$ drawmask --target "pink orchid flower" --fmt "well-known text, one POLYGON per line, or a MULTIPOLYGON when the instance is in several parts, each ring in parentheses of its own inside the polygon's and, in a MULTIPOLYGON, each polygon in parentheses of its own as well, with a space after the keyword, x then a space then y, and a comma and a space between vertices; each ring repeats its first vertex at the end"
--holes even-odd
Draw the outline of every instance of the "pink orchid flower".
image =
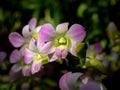
POLYGON ((76 55, 76 43, 82 42, 86 35, 86 32, 83 26, 79 24, 73 24, 68 31, 68 23, 63 23, 58 25, 57 24, 56 31, 51 24, 43 24, 45 25, 41 26, 41 30, 39 32, 39 37, 41 40, 41 42, 44 42, 49 43, 45 50, 47 51, 45 52, 50 52, 51 50, 53 51, 53 55, 50 60, 50 61, 54 61, 60 58, 64 59, 68 55, 68 51, 69 52, 74 55, 76 55))
POLYGON ((96 82, 98 81, 93 80, 88 76, 87 76, 82 73, 77 72, 73 73, 71 72, 67 72, 69 73, 65 73, 60 79, 59 82, 59 86, 61 90, 106 90, 106 89, 102 83, 100 82, 96 82))
POLYGON ((11 72, 16 73, 22 71, 22 74, 25 76, 29 76, 30 74, 30 67, 31 69, 30 65, 26 65, 23 60, 23 56, 22 55, 18 49, 14 49, 16 50, 13 50, 9 58, 10 59, 10 63, 14 64, 13 65, 11 69, 11 72))
POLYGON ((22 30, 22 34, 21 36, 18 32, 14 32, 10 33, 9 38, 9 40, 13 46, 17 48, 20 47, 21 47, 21 50, 19 50, 23 53, 24 48, 27 47, 29 42, 31 38, 35 38, 35 40, 38 36, 37 33, 40 29, 40 26, 36 27, 36 22, 37 22, 35 18, 32 18, 27 25, 24 26, 22 30))
POLYGON ((31 73, 34 74, 40 71, 42 65, 48 62, 49 59, 47 55, 49 52, 45 53, 44 50, 44 48, 47 46, 45 44, 39 43, 39 40, 37 41, 33 39, 32 38, 29 44, 29 47, 27 48, 25 48, 24 53, 24 62, 27 64, 31 64, 31 73))

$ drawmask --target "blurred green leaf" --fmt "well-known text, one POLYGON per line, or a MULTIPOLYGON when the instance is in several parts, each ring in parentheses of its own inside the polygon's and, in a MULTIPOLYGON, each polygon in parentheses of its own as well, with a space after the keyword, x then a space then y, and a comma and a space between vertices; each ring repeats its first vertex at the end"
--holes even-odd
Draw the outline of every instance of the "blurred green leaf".
POLYGON ((51 79, 47 78, 44 80, 45 83, 51 86, 56 86, 57 85, 56 82, 51 79))
POLYGON ((32 9, 30 10, 36 9, 40 7, 41 3, 39 3, 39 0, 32 0, 26 1, 28 0, 22 0, 21 3, 22 8, 25 9, 32 9))
POLYGON ((77 16, 80 17, 84 17, 84 13, 87 8, 87 5, 85 3, 81 3, 83 4, 80 4, 77 10, 77 16))
POLYGON ((9 84, 7 83, 2 83, 0 84, 0 88, 1 88, 5 90, 7 90, 9 88, 9 84))
POLYGON ((101 44, 103 48, 105 48, 107 44, 107 43, 106 39, 102 39, 104 40, 101 40, 101 44))
POLYGON ((79 58, 81 66, 82 65, 84 65, 86 59, 86 55, 87 45, 84 43, 77 43, 76 49, 77 47, 76 52, 78 58, 79 58))
POLYGON ((0 21, 3 21, 4 20, 4 16, 2 8, 0 8, 0 21))
POLYGON ((96 29, 92 29, 94 30, 90 32, 86 39, 87 40, 94 39, 95 36, 102 34, 102 32, 100 28, 96 27, 94 28, 96 29))
POLYGON ((99 21, 99 17, 97 13, 93 13, 92 17, 91 17, 93 25, 94 26, 98 25, 99 21))
POLYGON ((118 0, 110 0, 110 4, 113 5, 115 5, 117 1, 118 0))
POLYGON ((89 66, 90 68, 90 62, 88 61, 89 62, 85 62, 85 64, 81 67, 84 69, 88 68, 89 66))
POLYGON ((116 71, 118 68, 115 62, 110 62, 110 70, 112 71, 116 71))
POLYGON ((90 62, 89 60, 90 64, 90 66, 91 66, 105 74, 106 74, 106 69, 102 62, 99 60, 95 58, 90 58, 90 62))
POLYGON ((112 47, 112 50, 116 52, 120 52, 120 45, 116 45, 112 47))

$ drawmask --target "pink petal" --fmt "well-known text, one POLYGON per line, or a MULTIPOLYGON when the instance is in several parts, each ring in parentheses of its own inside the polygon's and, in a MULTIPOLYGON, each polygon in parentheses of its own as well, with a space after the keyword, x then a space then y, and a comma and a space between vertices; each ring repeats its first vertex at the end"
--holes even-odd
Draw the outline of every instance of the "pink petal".
POLYGON ((31 34, 31 32, 29 30, 29 25, 27 25, 23 27, 22 31, 22 35, 25 37, 29 37, 31 34))
POLYGON ((82 40, 84 39, 86 35, 86 31, 85 31, 84 27, 78 24, 73 24, 75 25, 72 25, 67 33, 68 36, 72 39, 78 42, 84 41, 82 40))
POLYGON ((23 67, 19 64, 14 64, 11 69, 11 70, 15 72, 19 72, 22 68, 23 67))
POLYGON ((38 38, 37 43, 37 49, 38 47, 40 51, 41 49, 44 45, 46 42, 40 40, 42 39, 38 38))
POLYGON ((58 25, 57 24, 56 31, 59 33, 65 33, 68 29, 68 23, 63 23, 58 25))
POLYGON ((100 83, 95 82, 91 81, 81 87, 81 90, 101 90, 100 85, 100 83))
POLYGON ((58 49, 57 48, 55 52, 57 56, 57 57, 62 58, 62 50, 58 49))
POLYGON ((63 59, 67 57, 68 53, 68 51, 69 50, 66 49, 62 50, 62 57, 63 59))
POLYGON ((50 62, 52 62, 58 59, 57 55, 55 54, 57 53, 53 53, 51 59, 50 57, 50 62))
POLYGON ((69 89, 67 85, 67 79, 71 76, 71 72, 69 72, 65 74, 60 78, 59 82, 59 86, 61 90, 69 90, 69 89))
POLYGON ((58 58, 62 58, 62 59, 66 58, 68 54, 68 50, 67 49, 59 50, 61 49, 56 49, 55 53, 58 58))
POLYGON ((19 61, 20 59, 21 61, 22 56, 19 50, 15 49, 16 50, 13 50, 10 56, 10 61, 11 63, 15 63, 19 61))
POLYGON ((2 61, 6 58, 7 54, 6 52, 2 51, 0 53, 0 61, 2 61))
POLYGON ((38 72, 39 72, 40 68, 41 68, 41 64, 43 63, 40 62, 33 62, 31 70, 31 73, 34 74, 38 72))
POLYGON ((22 46, 19 51, 20 51, 21 55, 24 56, 24 51, 25 47, 23 46, 22 46))
POLYGON ((70 53, 75 56, 76 56, 76 42, 72 41, 71 44, 70 53))
POLYGON ((37 21, 36 18, 32 18, 29 22, 29 26, 30 30, 34 30, 36 26, 37 21))
POLYGON ((24 43, 24 39, 20 34, 16 32, 12 32, 11 34, 10 32, 9 39, 9 40, 14 47, 19 47, 23 45, 24 43))
POLYGON ((36 40, 32 39, 31 38, 29 45, 29 49, 32 51, 36 51, 37 49, 36 40))
POLYGON ((80 77, 82 74, 83 73, 75 72, 77 73, 72 73, 67 80, 67 82, 66 82, 68 86, 71 90, 75 90, 79 87, 78 86, 77 82, 80 77))
POLYGON ((39 31, 39 35, 41 40, 46 42, 50 40, 52 40, 52 39, 56 34, 56 33, 52 25, 50 24, 43 24, 45 25, 41 26, 41 30, 39 31))
POLYGON ((26 48, 25 47, 24 54, 24 61, 26 64, 30 64, 32 62, 33 58, 33 57, 35 53, 26 48))
POLYGON ((53 42, 48 42, 44 44, 41 48, 41 52, 44 54, 50 54, 54 52, 55 51, 55 47, 53 46, 53 42))
POLYGON ((31 70, 30 66, 27 66, 27 65, 23 67, 22 72, 24 76, 29 76, 30 74, 30 70, 31 70))

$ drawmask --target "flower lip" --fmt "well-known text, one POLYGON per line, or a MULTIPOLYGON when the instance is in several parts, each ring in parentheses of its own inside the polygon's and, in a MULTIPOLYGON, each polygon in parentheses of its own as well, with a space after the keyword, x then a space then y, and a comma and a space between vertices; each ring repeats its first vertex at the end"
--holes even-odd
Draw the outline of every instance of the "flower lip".
POLYGON ((54 39, 54 45, 59 48, 61 49, 65 49, 70 47, 71 44, 70 39, 62 35, 59 36, 54 39))
POLYGON ((66 44, 67 42, 66 38, 62 37, 61 38, 60 37, 58 41, 59 43, 60 44, 66 44))

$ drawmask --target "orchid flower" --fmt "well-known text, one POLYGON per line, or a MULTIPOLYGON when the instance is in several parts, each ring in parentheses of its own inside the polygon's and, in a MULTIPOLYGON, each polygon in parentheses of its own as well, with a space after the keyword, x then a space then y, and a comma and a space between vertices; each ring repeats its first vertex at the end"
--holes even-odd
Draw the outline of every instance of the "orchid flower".
POLYGON ((43 24, 45 25, 41 26, 41 30, 39 32, 39 37, 41 40, 41 42, 44 42, 49 43, 45 50, 47 51, 45 52, 51 52, 52 50, 53 54, 53 55, 51 59, 50 60, 50 61, 54 61, 60 58, 64 59, 68 55, 68 51, 69 52, 74 55, 76 56, 76 43, 83 41, 84 37, 85 39, 86 33, 86 32, 83 26, 79 24, 73 24, 68 31, 68 23, 61 23, 63 24, 59 24, 56 28, 56 31, 51 24, 43 24))
POLYGON ((60 79, 59 82, 59 86, 61 90, 106 90, 106 88, 99 82, 97 82, 93 80, 92 81, 90 77, 83 74, 84 73, 75 72, 77 73, 67 72, 69 73, 65 73, 60 79))
POLYGON ((24 62, 27 64, 31 64, 31 72, 32 74, 36 73, 40 71, 42 65, 48 62, 49 59, 46 53, 43 52, 45 51, 41 49, 43 49, 47 46, 46 45, 41 43, 39 43, 39 39, 36 43, 36 40, 32 39, 31 40, 29 44, 29 48, 25 48, 24 53, 24 62))
POLYGON ((59 86, 61 90, 79 90, 81 86, 81 85, 86 84, 88 81, 89 78, 87 77, 83 79, 83 77, 81 81, 78 80, 80 79, 80 77, 82 77, 83 76, 83 73, 79 73, 80 72, 72 73, 72 72, 68 72, 68 73, 66 73, 62 76, 59 81, 59 86), (79 81, 79 82, 78 82, 79 81))
POLYGON ((13 46, 17 48, 20 47, 21 47, 21 52, 23 53, 24 48, 27 47, 29 42, 31 38, 33 38, 37 39, 38 38, 38 34, 36 33, 40 30, 40 26, 36 27, 36 22, 37 22, 35 18, 32 18, 27 25, 24 26, 22 30, 22 35, 18 34, 20 33, 14 32, 10 33, 9 38, 9 40, 13 46))
POLYGON ((16 73, 22 71, 22 74, 25 76, 29 76, 30 74, 30 65, 26 65, 23 60, 23 57, 19 50, 15 49, 16 50, 13 50, 10 56, 10 62, 14 64, 11 69, 11 73, 12 72, 16 73))

